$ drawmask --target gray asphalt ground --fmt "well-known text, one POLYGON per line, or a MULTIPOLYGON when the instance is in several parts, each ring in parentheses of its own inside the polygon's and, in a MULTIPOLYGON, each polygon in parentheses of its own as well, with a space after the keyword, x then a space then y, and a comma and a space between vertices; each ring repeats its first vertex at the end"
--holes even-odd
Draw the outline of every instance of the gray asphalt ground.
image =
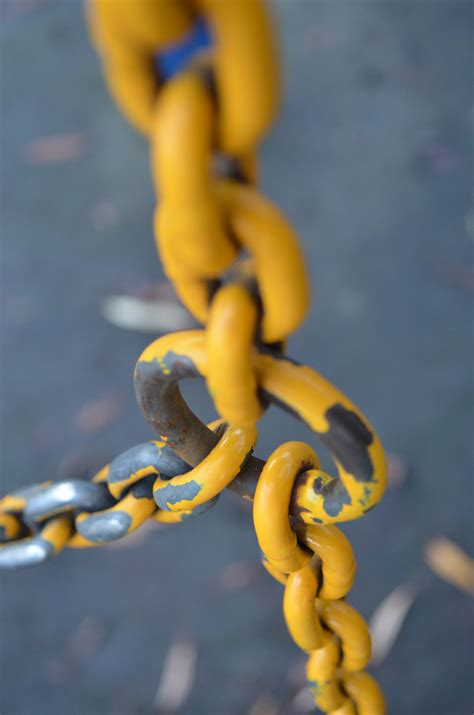
MULTIPOLYGON (((277 6, 287 87, 281 115, 262 152, 262 187, 296 225, 306 254, 314 290, 311 312, 303 328, 290 340, 289 353, 317 368, 350 395, 375 423, 386 447, 406 465, 407 476, 366 519, 346 526, 358 560, 358 579, 350 600, 366 617, 399 584, 415 584, 419 594, 387 659, 373 671, 384 687, 392 715, 469 715, 474 710, 472 603, 467 595, 432 574, 422 559, 426 541, 444 534, 472 553, 471 355, 472 321, 472 161, 471 157, 473 5, 463 0, 282 0, 277 6)), ((81 3, 73 1, 2 0, 2 306, 2 493, 27 484, 84 472, 152 435, 136 404, 132 384, 134 361, 153 336, 120 330, 101 318, 100 304, 108 295, 164 279, 150 232, 153 204, 146 143, 125 123, 110 100, 85 31, 81 3), (77 157, 45 164, 30 147, 39 137, 77 132, 77 157), (94 422, 94 406, 99 399, 99 427, 94 422)), ((198 649, 197 671, 190 697, 180 712, 186 715, 269 715, 294 712, 291 702, 302 685, 302 657, 286 633, 281 610, 281 589, 258 567, 258 551, 249 512, 234 495, 226 494, 213 512, 179 527, 145 534, 128 547, 66 552, 45 566, 1 575, 1 711, 2 715, 149 715, 166 654, 176 638, 188 638, 198 649)), ((259 455, 265 456, 283 439, 309 437, 307 430, 273 407, 262 424, 259 455)), ((186 393, 203 419, 213 416, 203 386, 191 384, 186 393)))

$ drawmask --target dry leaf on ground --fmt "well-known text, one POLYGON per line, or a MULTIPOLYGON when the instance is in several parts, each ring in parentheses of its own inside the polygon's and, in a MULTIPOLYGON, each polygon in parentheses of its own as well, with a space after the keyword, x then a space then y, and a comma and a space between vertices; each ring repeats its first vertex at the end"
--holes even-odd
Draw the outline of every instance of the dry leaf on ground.
POLYGON ((5 2, 5 6, 7 13, 18 14, 27 14, 36 10, 40 8, 44 4, 49 0, 8 0, 5 2))
POLYGON ((62 683, 67 681, 78 667, 83 663, 89 660, 100 648, 105 640, 107 632, 104 624, 93 617, 86 617, 77 627, 72 633, 67 642, 64 649, 49 665, 49 670, 50 676, 55 682, 62 683))
POLYGON ((291 703, 293 711, 297 713, 314 713, 315 707, 314 698, 309 687, 306 685, 296 694, 291 703))
POLYGON ((279 706, 277 700, 273 696, 269 695, 263 695, 258 698, 253 704, 248 711, 248 715, 277 715, 279 711, 279 706))
POLYGON ((290 667, 287 673, 286 677, 286 681, 289 687, 293 690, 299 689, 303 687, 306 683, 306 670, 307 658, 304 658, 293 663, 290 667))
POLYGON ((244 588, 255 582, 261 572, 260 565, 254 562, 240 561, 230 564, 220 571, 217 580, 217 586, 219 591, 232 591, 244 588))
POLYGON ((425 546, 424 555, 426 562, 433 572, 441 578, 469 594, 474 597, 474 560, 459 546, 449 539, 443 536, 432 538, 425 546))
POLYGON ((426 157, 430 166, 435 173, 451 173, 459 168, 462 162, 462 156, 454 147, 440 142, 436 142, 427 147, 426 157))
POLYGON ((472 266, 455 265, 443 270, 443 277, 452 285, 463 290, 467 293, 470 294, 474 293, 474 269, 472 266))
POLYGON ((122 410, 122 401, 116 394, 109 394, 85 405, 76 413, 74 422, 76 427, 82 432, 88 434, 96 433, 113 423, 119 418, 122 410))
POLYGON ((385 660, 397 639, 409 611, 417 595, 417 588, 412 584, 401 584, 390 593, 379 605, 375 610, 369 622, 369 628, 372 639, 372 665, 379 665, 385 660))
POLYGON ((396 453, 390 453, 387 455, 388 471, 388 486, 393 489, 399 489, 405 484, 408 474, 408 469, 406 461, 404 460, 402 456, 396 453))
POLYGON ((187 700, 194 684, 196 672, 197 654, 197 647, 195 642, 189 638, 177 637, 171 645, 166 656, 155 697, 154 708, 156 713, 174 713, 179 711, 187 700))
POLYGON ((106 199, 101 199, 94 204, 91 210, 90 215, 93 226, 97 230, 102 230, 111 228, 117 225, 119 218, 116 206, 110 201, 106 199))
POLYGON ((34 165, 42 164, 63 163, 77 158, 85 151, 86 145, 86 141, 84 135, 80 133, 65 133, 41 137, 29 142, 24 149, 24 155, 27 162, 34 165))
POLYGON ((171 331, 188 329, 195 326, 193 318, 190 314, 177 300, 169 299, 152 300, 130 295, 114 295, 105 299, 101 308, 102 315, 110 323, 121 328, 148 333, 163 333, 171 331))

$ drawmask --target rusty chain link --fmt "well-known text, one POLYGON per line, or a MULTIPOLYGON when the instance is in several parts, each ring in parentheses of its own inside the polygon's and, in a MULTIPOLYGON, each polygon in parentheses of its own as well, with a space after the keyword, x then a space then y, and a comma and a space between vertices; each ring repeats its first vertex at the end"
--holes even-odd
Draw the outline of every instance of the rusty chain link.
POLYGON ((384 715, 384 698, 374 679, 363 670, 370 660, 370 636, 364 618, 344 600, 354 581, 356 566, 350 542, 334 524, 361 517, 381 500, 387 482, 383 448, 371 425, 349 399, 315 371, 284 356, 285 340, 303 321, 310 301, 304 260, 295 233, 282 214, 258 191, 256 149, 275 116, 279 94, 279 75, 272 23, 262 0, 136 0, 132 2, 91 1, 88 7, 89 23, 111 93, 127 118, 150 139, 152 175, 160 201, 155 213, 155 239, 165 270, 185 305, 206 329, 164 335, 147 347, 137 362, 134 379, 138 403, 159 438, 124 451, 90 480, 50 482, 19 490, 0 501, 0 569, 43 562, 64 548, 92 547, 120 539, 151 517, 164 524, 180 522, 212 507, 225 487, 254 502, 254 523, 265 569, 284 586, 283 609, 289 632, 297 645, 308 654, 307 675, 318 708, 333 715, 384 715), (265 462, 251 455, 258 439, 256 422, 271 402, 304 421, 332 455, 338 470, 336 478, 323 471, 314 449, 302 442, 285 442, 265 462), (179 41, 204 17, 212 37, 212 47, 194 55, 179 73, 167 80, 157 67, 157 55, 179 41), (181 378, 204 377, 220 418, 206 427, 188 407, 178 389, 181 378))

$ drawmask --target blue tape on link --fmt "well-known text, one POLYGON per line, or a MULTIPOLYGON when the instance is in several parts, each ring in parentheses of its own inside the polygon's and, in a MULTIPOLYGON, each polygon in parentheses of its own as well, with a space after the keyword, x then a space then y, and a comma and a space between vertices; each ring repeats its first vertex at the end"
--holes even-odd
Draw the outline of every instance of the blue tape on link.
POLYGON ((183 69, 187 62, 199 51, 208 48, 212 46, 212 39, 207 25, 201 20, 199 20, 185 38, 179 42, 171 45, 166 50, 158 52, 155 56, 155 62, 161 78, 165 80, 169 79, 183 69))

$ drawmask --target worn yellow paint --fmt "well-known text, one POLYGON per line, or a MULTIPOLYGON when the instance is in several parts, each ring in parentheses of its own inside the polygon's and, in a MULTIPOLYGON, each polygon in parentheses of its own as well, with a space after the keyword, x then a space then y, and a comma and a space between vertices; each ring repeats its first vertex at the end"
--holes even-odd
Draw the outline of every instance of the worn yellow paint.
POLYGON ((302 509, 301 516, 308 523, 313 523, 314 517, 325 523, 333 523, 357 519, 379 502, 385 492, 387 475, 386 461, 383 448, 373 428, 358 408, 340 391, 316 372, 307 366, 296 366, 289 362, 281 360, 277 363, 269 356, 261 355, 258 361, 259 383, 266 390, 293 408, 302 419, 312 428, 319 432, 325 433, 329 428, 325 414, 334 405, 339 404, 354 412, 368 429, 373 439, 367 450, 375 469, 372 482, 360 482, 335 460, 340 479, 344 485, 351 499, 351 504, 344 504, 341 511, 335 518, 326 513, 321 495, 314 488, 314 481, 320 477, 326 485, 333 479, 323 472, 313 472, 313 477, 305 486, 298 490, 296 497, 297 505, 302 509))
MULTIPOLYGON (((337 388, 310 367, 297 365, 283 358, 278 359, 262 353, 254 356, 259 387, 285 404, 314 430, 321 433, 327 432, 329 428, 326 416, 328 409, 339 404, 356 414, 373 438, 367 449, 374 469, 371 482, 359 481, 335 460, 338 471, 338 477, 332 477, 321 471, 310 472, 307 481, 296 491, 296 504, 301 509, 300 514, 304 521, 311 524, 316 520, 329 524, 357 519, 380 501, 386 488, 387 474, 386 461, 382 445, 373 428, 361 411, 337 388), (327 484, 335 479, 340 479, 347 491, 351 503, 342 505, 340 512, 336 515, 330 515, 325 511, 323 495, 313 488, 317 477, 327 484)), ((190 358, 202 376, 208 377, 208 360, 205 333, 201 331, 186 331, 161 337, 149 345, 140 356, 139 361, 147 362, 165 360, 167 353, 172 352, 190 358)))
POLYGON ((16 512, 21 512, 26 505, 26 499, 23 497, 15 495, 5 495, 2 499, 0 503, 0 507, 2 510, 16 512))
POLYGON ((70 516, 63 515, 50 520, 41 531, 41 538, 51 544, 57 554, 66 544, 73 531, 72 522, 70 516))
MULTIPOLYGON (((264 555, 263 564, 273 577, 285 585, 284 610, 289 631, 297 644, 310 654, 310 680, 313 684, 316 704, 331 715, 356 715, 354 699, 347 697, 345 688, 341 686, 341 674, 362 669, 369 662, 371 647, 367 626, 358 612, 343 601, 338 600, 350 590, 355 574, 355 563, 351 546, 344 535, 332 523, 358 518, 379 501, 386 487, 386 465, 383 449, 374 430, 365 417, 347 397, 311 368, 294 364, 287 359, 255 353, 254 364, 260 388, 290 409, 317 433, 324 436, 330 429, 327 413, 337 405, 358 418, 370 438, 367 446, 372 472, 369 480, 360 481, 335 460, 339 476, 333 477, 321 470, 317 456, 309 446, 302 443, 284 444, 271 455, 260 476, 254 500, 254 516, 257 536, 264 555), (342 503, 338 514, 328 514, 324 507, 324 487, 332 483, 338 478, 347 491, 348 503, 342 503), (298 530, 302 544, 315 554, 311 562, 309 553, 301 548, 290 526, 288 512, 294 483, 298 475, 303 476, 292 496, 300 517, 309 525, 298 530), (329 644, 327 632, 335 634, 329 644)), ((206 337, 201 331, 190 331, 160 338, 149 346, 140 357, 141 361, 165 360, 168 352, 189 358, 202 376, 208 377, 210 362, 206 337)), ((384 708, 365 684, 371 682, 362 678, 357 703, 375 705, 373 710, 360 711, 372 715, 384 715, 384 708)))
POLYGON ((96 473, 92 479, 93 482, 98 483, 106 481, 108 478, 110 466, 111 465, 107 464, 101 469, 96 473))
POLYGON ((320 648, 311 652, 308 658, 306 669, 306 674, 318 708, 324 712, 331 712, 343 704, 345 697, 341 689, 338 677, 338 672, 341 658, 340 647, 337 637, 328 631, 323 631, 322 644, 320 648))
POLYGON ((156 468, 152 465, 148 465, 128 474, 126 479, 119 482, 108 482, 108 489, 113 496, 117 499, 119 499, 127 487, 128 488, 145 477, 156 473, 156 468))
POLYGON ((66 545, 67 548, 80 549, 89 548, 93 548, 106 545, 107 544, 103 544, 89 541, 79 533, 75 532, 71 536, 66 545))
POLYGON ((245 427, 236 427, 228 425, 214 448, 198 466, 186 473, 167 480, 158 477, 153 488, 155 496, 165 489, 167 494, 175 492, 177 497, 172 500, 166 502, 166 508, 172 511, 179 511, 192 509, 208 501, 217 495, 237 476, 243 463, 255 444, 258 434, 255 426, 245 427), (194 496, 188 497, 185 490, 188 485, 195 485, 199 490, 194 496), (184 498, 177 498, 182 492, 184 498))
MULTIPOLYGON (((75 520, 76 525, 83 523, 90 517, 96 517, 100 515, 111 514, 115 512, 124 512, 131 518, 131 522, 126 533, 131 533, 135 530, 148 518, 156 511, 156 505, 153 499, 144 497, 137 498, 130 492, 114 506, 104 510, 92 513, 82 512, 78 514, 75 520)), ((87 545, 87 539, 84 540, 87 545)))
MULTIPOLYGON (((20 495, 14 494, 9 495, 5 495, 0 501, 0 512, 8 512, 19 513, 25 508, 27 501, 25 497, 20 495)), ((52 480, 50 480, 37 485, 36 486, 37 489, 45 488, 53 484, 52 480)))
POLYGON ((179 512, 172 512, 159 509, 153 514, 152 518, 159 523, 164 524, 170 524, 181 523, 185 517, 192 514, 192 510, 188 510, 179 512))

